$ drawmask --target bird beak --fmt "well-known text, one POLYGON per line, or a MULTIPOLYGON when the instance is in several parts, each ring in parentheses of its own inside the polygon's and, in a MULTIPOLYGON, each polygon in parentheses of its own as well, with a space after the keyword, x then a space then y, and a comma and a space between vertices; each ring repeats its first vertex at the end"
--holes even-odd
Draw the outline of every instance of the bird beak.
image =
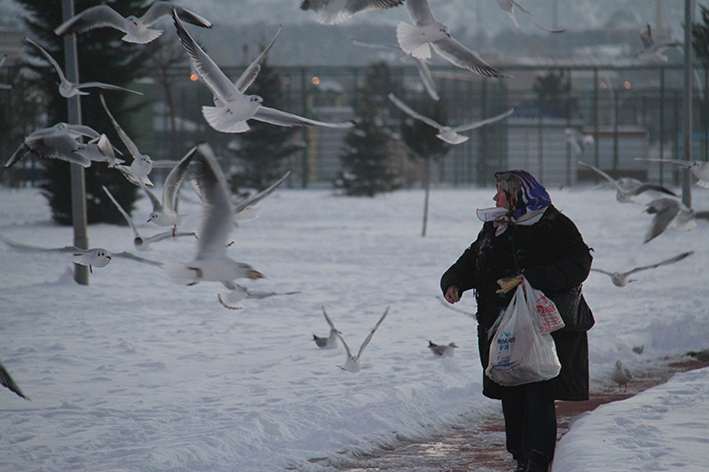
POLYGON ((250 271, 249 272, 248 277, 253 280, 261 279, 266 277, 260 272, 256 270, 252 270, 250 271))

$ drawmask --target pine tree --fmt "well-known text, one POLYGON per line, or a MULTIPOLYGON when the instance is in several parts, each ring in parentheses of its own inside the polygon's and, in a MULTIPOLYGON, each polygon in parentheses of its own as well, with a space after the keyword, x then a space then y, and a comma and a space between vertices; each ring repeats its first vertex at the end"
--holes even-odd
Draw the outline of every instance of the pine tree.
POLYGON ((339 174, 334 187, 343 189, 344 193, 351 196, 373 196, 379 193, 392 191, 402 186, 399 173, 392 163, 393 152, 395 144, 388 126, 388 110, 382 103, 391 86, 388 80, 382 81, 381 67, 380 65, 367 77, 365 86, 358 91, 359 102, 356 108, 355 126, 344 139, 346 145, 340 158, 343 169, 339 174), (386 85, 384 90, 376 90, 376 86, 383 83, 386 85))
MULTIPOLYGON (((121 40, 122 33, 111 28, 99 28, 76 36, 79 61, 79 82, 97 81, 130 88, 129 84, 142 74, 143 64, 148 56, 144 45, 127 43, 121 40)), ((127 211, 131 210, 137 197, 137 187, 131 184, 116 170, 108 168, 106 163, 94 163, 85 170, 88 223, 107 222, 125 223, 101 189, 104 184, 127 211)), ((62 2, 55 0, 17 0, 27 11, 26 23, 34 40, 52 55, 63 69, 64 61, 63 38, 56 36, 53 31, 62 21, 62 2)), ((43 160, 46 181, 41 188, 52 209, 53 219, 59 224, 70 225, 72 221, 70 177, 69 164, 58 160, 43 160)), ((29 63, 24 65, 37 74, 30 79, 35 87, 46 97, 47 127, 67 120, 67 100, 59 95, 56 84, 58 79, 54 70, 33 46, 27 45, 26 50, 32 57, 37 58, 36 65, 29 63)), ((98 89, 88 89, 90 95, 81 96, 82 123, 108 135, 114 145, 124 150, 100 103, 98 89)), ((115 91, 105 91, 106 100, 111 111, 128 134, 134 138, 128 115, 131 110, 125 107, 125 100, 136 95, 115 91)), ((122 14, 143 15, 148 3, 144 0, 115 0, 110 6, 122 14)), ((103 2, 86 0, 75 0, 75 8, 77 13, 103 2)), ((147 103, 147 99, 141 98, 137 107, 147 103)), ((129 164, 132 156, 126 155, 125 159, 129 164)))
POLYGON ((572 118, 578 114, 578 97, 571 95, 572 86, 570 79, 565 77, 564 71, 560 70, 558 74, 552 71, 543 76, 537 77, 533 85, 533 89, 537 96, 535 104, 544 112, 551 113, 553 117, 564 118, 572 118))
MULTIPOLYGON (((284 163, 292 155, 303 147, 293 141, 294 134, 301 132, 298 128, 282 127, 255 120, 249 120, 250 130, 238 136, 238 148, 235 153, 241 164, 240 169, 230 175, 229 180, 232 192, 240 193, 242 188, 252 188, 260 191, 268 187, 285 173, 284 163)), ((260 72, 253 84, 248 89, 248 93, 257 95, 262 97, 269 107, 280 109, 284 96, 281 77, 264 61, 261 66, 260 72)))

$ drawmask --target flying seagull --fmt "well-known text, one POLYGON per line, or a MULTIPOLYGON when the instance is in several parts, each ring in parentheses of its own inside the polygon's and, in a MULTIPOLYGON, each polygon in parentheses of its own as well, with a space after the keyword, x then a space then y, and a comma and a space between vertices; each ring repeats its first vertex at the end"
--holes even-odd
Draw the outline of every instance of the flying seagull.
POLYGON ((74 257, 73 262, 80 265, 88 266, 91 272, 94 267, 99 268, 105 267, 111 262, 114 257, 132 260, 156 266, 162 266, 163 264, 159 262, 137 256, 131 253, 124 251, 120 253, 113 253, 103 248, 82 249, 75 246, 69 246, 54 248, 47 248, 20 243, 9 239, 0 234, 0 240, 12 248, 20 251, 41 252, 62 252, 71 253, 74 257))
POLYGON ((335 328, 334 324, 329 317, 326 312, 324 306, 322 306, 323 313, 325 318, 327 322, 330 327, 330 333, 328 337, 320 337, 314 334, 313 335, 313 339, 317 346, 324 349, 333 349, 337 348, 338 343, 337 338, 338 334, 343 334, 335 328))
POLYGON ((548 28, 537 21, 533 16, 531 12, 527 10, 523 7, 515 0, 496 0, 498 4, 502 10, 507 12, 515 25, 515 26, 519 28, 519 25, 516 19, 515 14, 515 7, 527 15, 532 23, 539 28, 545 31, 552 33, 562 33, 566 31, 563 29, 552 29, 548 28))
POLYGON ((647 191, 654 191, 664 193, 672 196, 677 197, 676 193, 658 184, 648 183, 642 183, 639 185, 632 186, 632 181, 625 181, 625 185, 620 185, 617 181, 601 170, 589 164, 587 164, 581 161, 577 161, 579 165, 592 170, 604 178, 616 188, 616 200, 621 203, 633 203, 633 198, 647 191))
POLYGON ((139 231, 133 220, 130 216, 117 201, 106 187, 102 186, 104 191, 122 215, 131 228, 134 235, 133 241, 135 249, 142 251, 146 251, 152 248, 152 244, 169 238, 187 236, 194 236, 194 233, 190 232, 177 232, 173 235, 173 231, 167 231, 159 233, 149 237, 142 236, 139 231))
POLYGON ((177 214, 177 194, 180 186, 186 177, 189 166, 197 150, 195 146, 185 155, 169 173, 163 185, 162 202, 141 180, 139 183, 151 202, 153 209, 147 221, 152 222, 160 226, 173 227, 173 237, 176 233, 176 229, 183 219, 183 215, 177 214))
POLYGON ((442 57, 457 67, 463 68, 487 77, 503 78, 503 75, 485 62, 476 54, 451 37, 448 26, 436 20, 429 6, 428 0, 406 0, 406 6, 410 17, 414 25, 401 21, 396 29, 398 44, 404 52, 418 59, 429 59, 431 55, 430 49, 432 48, 442 57))
POLYGON ((248 220, 256 218, 260 212, 259 208, 255 206, 262 200, 268 196, 280 186, 291 173, 289 169, 280 179, 264 190, 254 195, 235 205, 234 206, 234 215, 237 220, 248 220))
POLYGON ((625 391, 627 391, 627 385, 634 377, 630 370, 623 367, 622 363, 619 359, 615 364, 615 368, 611 374, 611 379, 619 385, 619 391, 621 386, 625 386, 625 391))
MULTIPOLYGON (((202 106, 202 113, 208 123, 217 131, 228 133, 241 133, 250 129, 246 121, 252 119, 284 127, 301 126, 320 126, 332 128, 350 128, 354 126, 353 122, 335 123, 326 123, 310 119, 263 106, 263 99, 257 95, 245 95, 244 92, 257 75, 247 75, 249 80, 242 76, 234 85, 221 70, 193 39, 184 28, 176 13, 172 15, 178 35, 195 69, 206 85, 212 92, 215 98, 215 107, 202 106)), ((246 72, 253 72, 250 67, 246 72)))
POLYGON ((241 301, 245 299, 254 299, 259 300, 276 296, 299 294, 299 291, 283 292, 274 292, 254 291, 235 283, 235 288, 223 295, 218 293, 218 299, 221 305, 228 309, 235 310, 245 309, 245 307, 241 301))
POLYGON ((501 120, 511 116, 514 112, 514 107, 506 112, 491 118, 480 121, 453 127, 445 126, 438 123, 432 119, 418 113, 409 107, 399 99, 392 93, 387 96, 396 106, 410 116, 423 122, 439 130, 438 138, 450 144, 459 144, 467 141, 469 137, 458 134, 460 132, 472 130, 501 120))
POLYGON ((642 160, 654 162, 666 163, 687 169, 698 179, 696 183, 699 186, 705 188, 709 188, 709 161, 689 161, 683 160, 663 159, 641 158, 636 158, 636 160, 642 160))
POLYGON ((426 60, 413 57, 403 52, 398 45, 388 45, 367 43, 352 39, 351 43, 357 46, 371 49, 391 51, 395 52, 403 58, 415 61, 420 78, 425 89, 431 98, 436 101, 440 101, 440 96, 438 95, 432 73, 426 62, 426 60))
POLYGON ((636 279, 631 279, 630 276, 635 273, 645 270, 653 269, 658 267, 675 263, 695 253, 693 251, 689 251, 657 263, 645 266, 635 268, 626 272, 609 272, 601 269, 591 268, 591 270, 597 272, 610 276, 613 284, 619 287, 625 287, 628 283, 636 281, 636 279))
POLYGON ((570 128, 565 128, 565 141, 569 144, 576 154, 583 154, 584 150, 587 145, 593 145, 595 141, 592 135, 588 134, 581 133, 580 131, 570 128))
POLYGON ((347 358, 344 366, 338 366, 342 369, 351 373, 357 373, 362 369, 361 364, 361 355, 363 354, 364 350, 370 342, 374 334, 383 321, 387 314, 389 309, 388 306, 384 313, 364 341, 361 346, 356 356, 353 356, 345 340, 339 332, 337 335, 342 342, 346 350, 347 358))
POLYGON ((114 150, 107 137, 84 125, 67 124, 62 122, 50 127, 36 130, 25 138, 22 143, 6 163, 5 168, 9 167, 26 156, 31 152, 44 159, 57 159, 80 165, 84 167, 90 167, 92 161, 105 161, 111 166, 124 162, 115 157, 114 150), (83 144, 76 139, 81 136, 92 139, 89 143, 83 144))
POLYGON ((340 23, 350 18, 355 14, 377 9, 381 10, 398 6, 402 4, 405 0, 303 0, 299 8, 305 11, 311 11, 313 17, 318 23, 330 25, 340 23))
MULTIPOLYGON (((203 206, 197 242, 197 251, 192 261, 185 263, 173 263, 165 265, 168 273, 174 280, 191 285, 204 281, 220 282, 231 291, 241 291, 234 281, 239 278, 258 279, 265 276, 248 264, 235 261, 226 255, 227 240, 233 227, 234 213, 230 200, 226 179, 209 145, 204 143, 197 146, 195 159, 196 177, 195 181, 200 190, 203 206)), ((230 294, 220 297, 223 305, 230 300, 230 294)), ((239 309, 237 305, 229 307, 239 309)))
POLYGON ((663 197, 654 200, 647 204, 645 212, 655 215, 652 223, 645 237, 644 244, 655 238, 664 232, 668 226, 672 226, 678 230, 683 231, 687 231, 693 229, 696 225, 696 219, 701 219, 709 222, 709 211, 705 211, 697 212, 683 204, 679 199, 663 197))
POLYGON ((61 36, 67 34, 76 33, 80 34, 96 28, 110 27, 125 33, 121 40, 130 43, 148 43, 158 38, 164 31, 149 28, 163 17, 172 15, 174 11, 182 20, 197 26, 208 28, 213 28, 211 22, 192 11, 169 2, 159 1, 153 3, 142 17, 138 18, 132 15, 125 18, 107 5, 99 5, 88 8, 60 25, 54 30, 55 34, 61 36))
POLYGON ((101 93, 100 99, 103 106, 118 135, 134 159, 130 166, 120 165, 116 165, 115 168, 122 172, 127 179, 132 183, 139 186, 141 181, 147 186, 152 188, 153 184, 148 177, 154 167, 165 168, 173 168, 178 162, 164 160, 158 161, 154 161, 147 155, 141 153, 135 144, 120 126, 111 113, 108 108, 103 95, 101 93))
POLYGON ((647 24, 646 29, 639 33, 643 44, 643 49, 637 53, 638 57, 643 60, 650 61, 659 61, 666 62, 670 59, 662 53, 668 49, 682 45, 683 44, 680 42, 656 43, 653 37, 650 24, 647 24))
POLYGON ((0 384, 26 400, 31 400, 26 396, 25 396, 10 375, 1 362, 0 364, 0 384))
POLYGON ((90 88, 98 88, 110 90, 116 90, 128 92, 139 95, 143 95, 143 93, 118 86, 113 85, 100 82, 89 82, 78 84, 68 81, 59 65, 55 60, 48 52, 35 42, 28 38, 25 38, 26 41, 36 47, 40 52, 50 63, 60 77, 59 91, 62 97, 68 98, 77 95, 88 95, 88 92, 84 92, 83 89, 90 88))
POLYGON ((452 342, 447 345, 442 345, 436 344, 429 340, 429 344, 428 347, 432 352, 435 357, 454 357, 454 349, 459 347, 453 342, 452 342))

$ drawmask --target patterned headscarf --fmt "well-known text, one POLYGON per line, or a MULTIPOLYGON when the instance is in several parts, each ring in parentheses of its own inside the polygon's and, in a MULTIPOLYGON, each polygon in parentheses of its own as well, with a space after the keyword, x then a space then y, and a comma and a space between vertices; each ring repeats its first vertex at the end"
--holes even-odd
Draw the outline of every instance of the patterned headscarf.
POLYGON ((545 188, 538 182, 534 176, 523 170, 510 170, 512 171, 497 172, 495 176, 505 192, 509 208, 508 209, 496 207, 477 210, 478 218, 485 222, 493 221, 496 229, 495 235, 498 236, 506 231, 508 224, 516 224, 526 226, 531 226, 540 220, 546 210, 551 204, 551 200, 545 188))

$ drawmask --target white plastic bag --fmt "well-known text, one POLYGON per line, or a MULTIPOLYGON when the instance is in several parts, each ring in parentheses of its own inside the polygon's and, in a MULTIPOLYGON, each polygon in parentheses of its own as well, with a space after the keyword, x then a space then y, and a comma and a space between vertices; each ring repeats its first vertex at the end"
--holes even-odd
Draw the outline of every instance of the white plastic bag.
POLYGON ((525 293, 524 284, 520 284, 517 289, 507 309, 501 319, 490 345, 489 362, 485 372, 488 377, 498 384, 506 386, 514 386, 534 382, 548 380, 557 376, 561 369, 553 339, 549 333, 540 333, 538 317, 535 307, 530 310, 530 306, 537 307, 534 298, 529 305, 525 293))
POLYGON ((538 327, 541 333, 550 333, 564 327, 564 322, 556 306, 552 300, 546 297, 542 291, 533 288, 525 277, 523 283, 525 287, 526 295, 526 300, 529 309, 537 314, 538 318, 534 320, 538 327))

